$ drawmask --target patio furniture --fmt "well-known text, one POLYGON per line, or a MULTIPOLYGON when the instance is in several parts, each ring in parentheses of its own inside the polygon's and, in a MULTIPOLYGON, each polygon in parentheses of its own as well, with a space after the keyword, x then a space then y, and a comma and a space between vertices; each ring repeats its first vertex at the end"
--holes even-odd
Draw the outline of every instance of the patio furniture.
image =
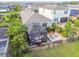
POLYGON ((50 35, 52 36, 47 35, 51 42, 49 43, 51 43, 52 41, 53 45, 54 48, 55 44, 57 44, 61 45, 63 41, 64 40, 60 39, 62 38, 57 35, 50 35))
POLYGON ((63 41, 62 40, 58 40, 53 42, 53 46, 54 48, 55 44, 57 44, 61 45, 63 41))
POLYGON ((29 34, 29 44, 30 46, 34 45, 38 45, 38 47, 41 43, 45 43, 46 41, 47 35, 47 31, 40 25, 36 23, 34 23, 31 29, 28 34, 29 34))
POLYGON ((42 44, 41 40, 39 40, 34 43, 38 46, 41 46, 41 42, 42 44))

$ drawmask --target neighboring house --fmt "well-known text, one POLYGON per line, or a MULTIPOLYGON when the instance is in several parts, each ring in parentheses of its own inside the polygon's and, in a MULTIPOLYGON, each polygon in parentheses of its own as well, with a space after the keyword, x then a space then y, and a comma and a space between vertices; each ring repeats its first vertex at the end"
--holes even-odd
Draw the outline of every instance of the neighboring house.
POLYGON ((8 12, 12 9, 11 8, 15 7, 12 5, 0 5, 0 12, 8 12))
POLYGON ((28 31, 30 43, 30 45, 35 45, 36 39, 37 37, 39 41, 40 40, 43 42, 47 39, 44 38, 48 35, 46 34, 47 32, 45 29, 46 27, 50 25, 50 20, 47 18, 43 16, 32 11, 28 9, 26 9, 21 12, 21 16, 23 24, 24 24, 28 27, 28 31), (39 38, 40 36, 40 39, 39 38), (41 38, 42 38, 42 39, 41 40, 41 38))
POLYGON ((2 57, 6 56, 7 51, 8 47, 9 38, 8 37, 6 34, 7 30, 6 26, 5 28, 0 28, 0 57, 2 57))
POLYGON ((26 6, 27 8, 32 10, 35 11, 39 11, 39 6, 41 6, 45 4, 46 3, 27 3, 26 6))
POLYGON ((70 13, 70 9, 69 9, 66 7, 62 5, 56 4, 47 4, 45 5, 44 5, 40 7, 39 8, 39 14, 44 16, 48 18, 52 21, 52 24, 54 22, 59 23, 63 23, 67 22, 67 21, 69 18, 70 13))
POLYGON ((79 4, 74 4, 76 5, 72 4, 68 4, 66 5, 70 10, 70 19, 73 19, 74 20, 78 18, 79 16, 79 4))

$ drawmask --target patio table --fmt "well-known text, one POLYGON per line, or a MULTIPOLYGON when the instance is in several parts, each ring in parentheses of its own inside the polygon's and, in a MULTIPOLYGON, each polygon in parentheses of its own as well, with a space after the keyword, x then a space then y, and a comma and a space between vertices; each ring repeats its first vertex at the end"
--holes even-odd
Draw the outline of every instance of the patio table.
POLYGON ((62 38, 56 35, 52 35, 52 36, 47 35, 53 44, 53 48, 57 42, 57 44, 61 44, 62 42, 62 38))

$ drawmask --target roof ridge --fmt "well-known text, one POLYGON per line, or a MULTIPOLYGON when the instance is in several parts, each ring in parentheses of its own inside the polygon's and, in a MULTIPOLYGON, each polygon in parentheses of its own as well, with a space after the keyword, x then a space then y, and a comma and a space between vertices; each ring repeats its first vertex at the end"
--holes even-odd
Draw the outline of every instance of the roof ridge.
POLYGON ((46 5, 42 6, 42 8, 50 9, 51 10, 56 10, 54 9, 60 10, 68 8, 64 6, 59 4, 44 4, 46 5))

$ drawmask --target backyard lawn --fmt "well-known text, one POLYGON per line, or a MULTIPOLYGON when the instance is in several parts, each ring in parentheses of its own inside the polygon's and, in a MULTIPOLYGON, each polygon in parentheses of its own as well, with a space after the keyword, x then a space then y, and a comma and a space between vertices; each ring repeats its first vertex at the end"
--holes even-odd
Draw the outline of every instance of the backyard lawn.
POLYGON ((65 56, 70 57, 74 57, 78 56, 79 58, 79 41, 75 41, 75 42, 70 43, 57 47, 47 49, 34 52, 29 52, 31 53, 24 54, 24 57, 67 57, 65 56))

